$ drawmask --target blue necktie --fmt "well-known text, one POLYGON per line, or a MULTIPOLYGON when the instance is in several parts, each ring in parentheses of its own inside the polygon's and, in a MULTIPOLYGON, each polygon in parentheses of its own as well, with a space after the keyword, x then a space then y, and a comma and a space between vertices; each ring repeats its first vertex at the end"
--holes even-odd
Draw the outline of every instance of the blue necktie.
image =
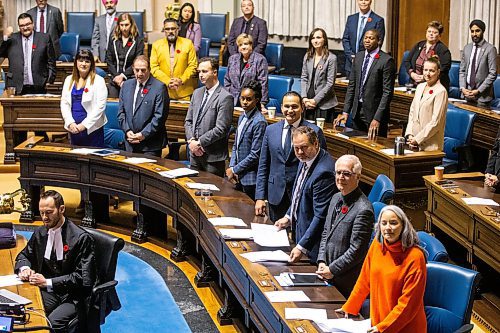
POLYGON ((285 157, 287 157, 291 149, 291 132, 293 127, 294 126, 290 125, 288 127, 287 135, 286 135, 284 147, 285 157))
POLYGON ((365 16, 362 16, 361 19, 361 23, 358 32, 356 44, 356 52, 360 51, 359 50, 359 46, 361 41, 361 39, 363 36, 363 32, 365 24, 365 16))
POLYGON ((359 96, 360 100, 363 99, 364 87, 365 78, 367 73, 367 70, 370 58, 370 54, 368 53, 365 58, 364 61, 361 74, 360 91, 359 96))

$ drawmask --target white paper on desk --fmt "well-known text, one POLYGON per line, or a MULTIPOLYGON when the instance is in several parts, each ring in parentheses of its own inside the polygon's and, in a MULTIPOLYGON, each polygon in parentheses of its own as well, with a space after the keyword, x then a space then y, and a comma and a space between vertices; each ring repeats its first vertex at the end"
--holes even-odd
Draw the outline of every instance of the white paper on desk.
POLYGON ((157 160, 147 158, 135 157, 130 157, 132 158, 127 158, 122 161, 128 163, 133 164, 150 163, 155 163, 156 161, 157 160))
POLYGON ((461 199, 468 205, 480 205, 495 206, 499 206, 499 204, 495 201, 491 199, 487 199, 476 197, 470 197, 461 199))
POLYGON ((101 148, 94 149, 90 148, 77 148, 70 150, 70 153, 74 153, 84 155, 88 155, 92 153, 103 149, 101 148))
POLYGON ((330 319, 323 321, 316 321, 316 323, 323 331, 328 332, 334 332, 355 333, 366 333, 371 326, 371 320, 369 319, 357 321, 351 319, 341 318, 339 319, 330 319))
POLYGON ((160 175, 164 177, 171 178, 171 179, 184 177, 191 176, 195 176, 199 174, 200 173, 196 170, 192 169, 183 167, 184 168, 179 168, 166 171, 159 172, 160 175))
POLYGON ((4 287, 9 286, 19 285, 23 283, 16 274, 11 274, 13 275, 6 275, 0 276, 0 287, 4 287))
POLYGON ((230 229, 220 228, 219 231, 225 240, 226 239, 238 239, 249 240, 253 238, 253 233, 251 229, 230 229))
POLYGON ((190 104, 190 101, 178 100, 170 100, 170 103, 185 104, 190 104))
POLYGON ((216 217, 214 218, 209 218, 208 221, 212 223, 215 226, 240 226, 247 227, 246 223, 241 219, 240 218, 232 217, 216 217))
POLYGON ((278 231, 274 225, 261 224, 255 223, 250 224, 254 234, 254 242, 262 246, 271 247, 286 247, 290 246, 290 245, 287 233, 285 229, 278 231))
POLYGON ((202 190, 206 189, 207 190, 216 191, 220 191, 220 190, 216 185, 212 184, 197 183, 189 182, 190 183, 186 183, 186 187, 190 188, 188 189, 202 190))
POLYGON ((252 252, 242 253, 240 255, 245 258, 252 262, 262 262, 266 261, 283 262, 288 262, 290 256, 281 250, 277 250, 275 251, 256 251, 252 252))
POLYGON ((22 95, 22 97, 61 97, 61 95, 53 94, 24 94, 26 95, 22 95))
POLYGON ((449 103, 453 102, 466 103, 466 100, 463 99, 451 98, 449 96, 448 101, 449 103))
POLYGON ((285 308, 285 319, 290 320, 311 320, 316 322, 321 321, 327 321, 327 313, 326 309, 306 308, 285 308))
POLYGON ((334 135, 339 137, 342 138, 349 140, 351 138, 341 133, 335 133, 334 135))
MULTIPOLYGON (((393 156, 395 155, 394 150, 393 148, 389 148, 385 149, 381 149, 380 151, 388 155, 393 156)), ((414 153, 414 151, 405 149, 404 152, 404 154, 410 154, 414 153)))
MULTIPOLYGON (((394 91, 407 92, 407 88, 404 86, 400 87, 396 87, 395 86, 394 91)), ((416 88, 411 88, 412 93, 413 92, 416 91, 416 88)))
POLYGON ((311 301, 309 297, 301 290, 299 291, 286 291, 282 290, 280 291, 276 291, 264 292, 265 296, 269 299, 269 301, 273 303, 286 302, 309 302, 311 301))

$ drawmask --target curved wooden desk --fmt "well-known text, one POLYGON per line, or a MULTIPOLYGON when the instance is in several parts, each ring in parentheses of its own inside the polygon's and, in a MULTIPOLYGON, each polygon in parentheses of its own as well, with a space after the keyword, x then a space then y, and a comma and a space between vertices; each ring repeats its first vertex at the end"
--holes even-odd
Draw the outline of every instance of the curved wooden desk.
MULTIPOLYGON (((146 241, 149 232, 158 224, 165 224, 165 219, 148 220, 143 218, 143 209, 152 209, 172 216, 178 232, 177 246, 172 252, 173 260, 183 260, 193 246, 202 258, 202 269, 195 279, 200 286, 214 280, 224 291, 224 305, 219 312, 219 320, 223 323, 229 322, 236 309, 240 309, 245 327, 255 327, 257 331, 295 332, 318 332, 317 328, 308 321, 285 320, 284 307, 297 307, 295 303, 269 303, 263 292, 277 289, 282 289, 271 275, 287 270, 312 273, 316 268, 305 261, 295 265, 251 263, 239 255, 246 248, 256 250, 261 247, 251 241, 241 242, 225 241, 215 227, 207 219, 216 215, 241 217, 247 224, 251 222, 264 223, 263 217, 255 217, 253 201, 241 192, 234 190, 232 185, 222 178, 203 172, 193 181, 214 184, 222 190, 215 193, 210 203, 202 202, 191 189, 185 188, 186 178, 172 180, 158 175, 159 171, 181 167, 182 163, 161 159, 154 163, 135 165, 122 162, 126 153, 116 156, 102 157, 72 154, 68 146, 40 143, 29 149, 26 144, 40 142, 40 138, 33 138, 15 148, 20 158, 21 168, 20 182, 33 198, 31 204, 32 214, 22 215, 23 220, 32 220, 38 215, 37 204, 41 186, 56 186, 80 189, 86 201, 83 225, 92 226, 108 222, 101 214, 108 206, 103 207, 91 194, 117 195, 133 201, 134 210, 138 213, 137 224, 131 238, 136 241, 146 241), (264 287, 258 281, 268 281, 268 286, 264 287)), ((311 306, 328 307, 330 316, 334 316, 333 310, 341 306, 345 299, 334 287, 301 287, 293 290, 303 290, 312 300, 311 306)), ((134 226, 121 226, 129 229, 134 226)))

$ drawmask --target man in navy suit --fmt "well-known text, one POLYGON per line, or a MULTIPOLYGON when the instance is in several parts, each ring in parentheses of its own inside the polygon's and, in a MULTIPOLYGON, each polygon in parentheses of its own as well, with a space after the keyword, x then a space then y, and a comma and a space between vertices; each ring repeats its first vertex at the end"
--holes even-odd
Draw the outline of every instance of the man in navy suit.
POLYGON ((62 16, 60 9, 47 3, 47 0, 36 0, 36 6, 28 10, 27 13, 31 15, 33 19, 36 32, 41 32, 49 34, 52 40, 54 47, 56 60, 61 55, 60 48, 60 38, 64 31, 64 26, 62 16))
POLYGON ((292 137, 294 152, 300 162, 298 167, 299 171, 295 180, 291 204, 285 216, 274 223, 280 230, 289 227, 294 231, 296 246, 291 250, 289 262, 298 262, 304 253, 309 257, 310 261, 316 263, 319 247, 330 200, 336 190, 334 172, 335 168, 333 159, 328 152, 320 147, 316 132, 308 126, 301 126, 292 131, 292 137))
POLYGON ((366 31, 371 29, 375 29, 379 31, 380 41, 380 46, 382 46, 385 34, 385 26, 384 19, 371 10, 371 6, 372 0, 358 0, 358 6, 361 12, 350 15, 347 20, 342 40, 345 56, 345 67, 346 75, 348 78, 351 71, 353 59, 356 53, 365 50, 363 43, 363 37, 366 31))
POLYGON ((350 77, 345 99, 343 114, 339 115, 334 122, 335 127, 341 122, 345 122, 350 114, 352 118, 353 123, 352 127, 357 130, 368 132, 368 138, 373 139, 378 135, 386 137, 390 115, 390 104, 393 96, 395 76, 396 71, 394 59, 387 54, 380 50, 379 44, 380 38, 378 31, 374 29, 366 32, 364 38, 365 51, 357 52, 350 77))
POLYGON ((282 112, 286 119, 278 122, 267 127, 264 137, 262 145, 257 178, 255 200, 256 198, 255 215, 264 215, 266 212, 266 200, 268 201, 269 207, 268 215, 271 220, 275 221, 285 215, 290 205, 291 201, 293 184, 297 173, 297 168, 299 161, 293 152, 292 147, 291 133, 292 129, 301 126, 310 126, 317 134, 319 143, 322 148, 326 149, 326 141, 323 133, 321 129, 315 125, 308 122, 302 117, 303 111, 303 105, 301 96, 297 92, 291 91, 283 95, 282 106, 282 112))
POLYGON ((124 83, 120 92, 118 118, 121 127, 125 133, 126 137, 126 150, 130 152, 140 153, 160 157, 161 153, 167 142, 167 138, 165 124, 168 114, 169 104, 169 96, 165 85, 161 82, 150 75, 150 66, 148 58, 144 55, 140 55, 134 60, 133 67, 135 79, 128 80, 124 83))
POLYGON ((240 34, 245 33, 252 36, 253 40, 253 51, 264 55, 267 44, 268 32, 266 21, 254 15, 254 5, 252 0, 241 0, 241 10, 244 16, 234 19, 233 23, 232 23, 228 39, 228 44, 229 56, 238 53, 238 47, 236 43, 236 39, 240 34))
POLYGON ((267 121, 262 114, 260 108, 262 96, 262 86, 258 81, 252 80, 242 87, 240 98, 240 103, 244 111, 239 117, 229 167, 226 171, 228 180, 237 182, 237 188, 241 188, 250 198, 255 199, 255 192, 258 164, 262 142, 267 125, 267 121))

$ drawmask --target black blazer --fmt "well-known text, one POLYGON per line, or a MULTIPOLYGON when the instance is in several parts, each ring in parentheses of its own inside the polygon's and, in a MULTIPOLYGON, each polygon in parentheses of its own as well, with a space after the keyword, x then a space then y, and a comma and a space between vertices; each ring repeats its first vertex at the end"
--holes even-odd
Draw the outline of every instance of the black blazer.
MULTIPOLYGON (((441 66, 440 81, 443 86, 449 91, 450 84, 450 80, 448 74, 451 67, 451 60, 452 62, 451 54, 448 48, 445 44, 440 41, 438 41, 435 46, 434 50, 439 59, 441 66)), ((403 63, 404 67, 410 76, 410 70, 415 70, 416 66, 416 61, 420 53, 422 48, 425 47, 426 40, 422 40, 415 45, 410 51, 409 55, 403 63)))
MULTIPOLYGON (((56 73, 55 56, 52 42, 48 34, 33 32, 33 44, 31 64, 33 80, 34 85, 38 87, 44 87, 47 82, 54 83, 56 73)), ((23 87, 24 59, 23 46, 21 33, 15 32, 8 40, 4 41, 0 44, 0 57, 8 57, 9 61, 9 71, 6 75, 6 87, 15 87, 18 95, 21 92, 23 87)))
POLYGON ((105 60, 108 66, 108 70, 113 78, 123 73, 129 79, 134 78, 134 75, 132 67, 133 62, 136 57, 144 53, 144 39, 138 36, 135 40, 129 39, 128 43, 124 46, 121 39, 117 40, 110 38, 108 47, 106 53, 106 58, 105 60), (125 46, 130 42, 130 47, 125 46))

